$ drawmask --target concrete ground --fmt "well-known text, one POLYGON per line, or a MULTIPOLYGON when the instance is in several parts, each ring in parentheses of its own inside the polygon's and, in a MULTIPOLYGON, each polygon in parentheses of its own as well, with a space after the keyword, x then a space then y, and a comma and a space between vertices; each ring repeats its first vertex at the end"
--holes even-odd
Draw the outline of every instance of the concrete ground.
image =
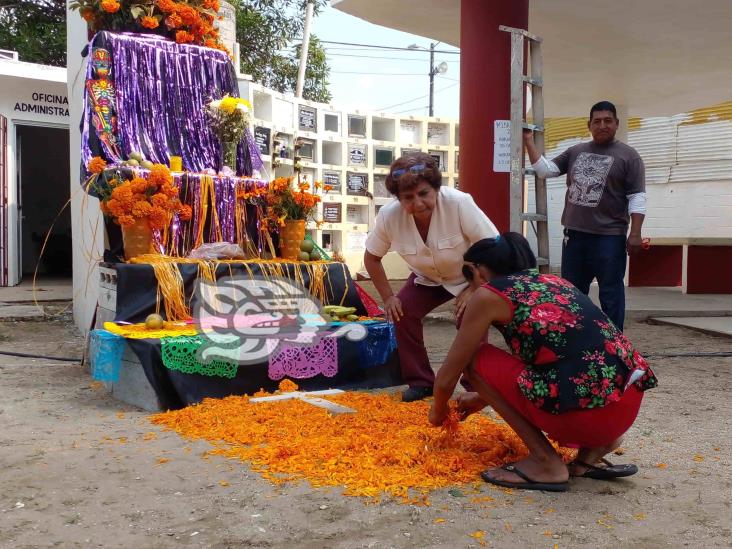
MULTIPOLYGON (((655 549, 681 547, 726 548, 732 546, 732 447, 729 420, 732 415, 732 358, 711 356, 664 358, 664 354, 732 350, 732 340, 680 328, 629 321, 625 332, 641 351, 649 355, 661 386, 647 393, 639 418, 623 442, 623 456, 612 456, 615 461, 637 463, 641 472, 632 478, 611 482, 574 479, 567 494, 499 490, 478 482, 476 495, 463 488, 433 492, 430 507, 404 505, 388 500, 376 505, 342 495, 339 489, 314 489, 305 483, 273 486, 240 462, 204 454, 210 447, 206 441, 187 440, 150 424, 146 413, 112 399, 77 363, 0 355, 0 535, 0 547, 176 548, 180 547, 346 549, 369 548, 527 548, 602 548, 633 547, 655 549)), ((84 341, 68 321, 0 322, 0 350, 67 358, 79 356, 84 341)), ((425 336, 435 368, 446 353, 456 332, 449 323, 427 322, 425 336)))
POLYGON ((685 327, 706 333, 725 336, 732 336, 732 316, 722 316, 720 317, 653 317, 651 320, 656 323, 685 327))

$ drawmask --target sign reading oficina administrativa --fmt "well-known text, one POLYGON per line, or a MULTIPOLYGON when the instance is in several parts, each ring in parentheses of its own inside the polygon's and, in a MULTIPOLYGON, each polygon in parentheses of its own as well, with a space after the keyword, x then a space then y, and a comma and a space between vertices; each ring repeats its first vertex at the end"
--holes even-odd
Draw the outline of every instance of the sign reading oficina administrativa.
POLYGON ((67 95, 54 94, 42 92, 32 92, 30 96, 31 102, 15 102, 14 111, 18 112, 39 114, 69 117, 68 102, 67 95))

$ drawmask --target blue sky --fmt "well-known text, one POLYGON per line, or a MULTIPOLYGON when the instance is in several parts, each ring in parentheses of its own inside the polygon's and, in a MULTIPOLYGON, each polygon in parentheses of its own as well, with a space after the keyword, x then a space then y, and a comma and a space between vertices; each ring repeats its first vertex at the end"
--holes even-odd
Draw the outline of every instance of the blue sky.
MULTIPOLYGON (((424 51, 402 51, 354 48, 350 46, 325 44, 331 69, 330 89, 333 96, 332 103, 337 107, 398 113, 406 115, 427 115, 429 86, 429 53, 424 51)), ((314 20, 312 32, 322 40, 401 47, 407 47, 413 43, 429 49, 430 39, 378 26, 336 10, 328 5, 314 20)), ((450 54, 436 54, 435 63, 448 62, 448 71, 442 76, 437 76, 435 82, 435 116, 457 118, 459 114, 459 56, 450 54)), ((437 49, 456 51, 453 46, 441 43, 437 49)))

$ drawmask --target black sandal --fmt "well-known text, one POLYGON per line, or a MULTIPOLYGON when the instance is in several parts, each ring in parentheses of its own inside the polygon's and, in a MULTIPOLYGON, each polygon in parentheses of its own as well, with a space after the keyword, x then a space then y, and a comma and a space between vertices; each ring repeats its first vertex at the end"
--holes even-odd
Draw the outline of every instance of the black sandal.
POLYGON ((606 467, 599 467, 580 460, 575 460, 569 465, 578 465, 588 469, 581 475, 572 475, 580 478, 588 478, 598 480, 608 480, 612 479, 632 476, 638 472, 637 466, 633 464, 621 464, 615 465, 603 458, 599 459, 606 467))
POLYGON ((490 471, 484 471, 480 474, 484 481, 499 486, 509 488, 558 492, 565 492, 568 488, 568 482, 538 482, 531 479, 513 464, 505 464, 501 469, 511 472, 522 478, 525 482, 515 482, 498 480, 490 476, 490 471))

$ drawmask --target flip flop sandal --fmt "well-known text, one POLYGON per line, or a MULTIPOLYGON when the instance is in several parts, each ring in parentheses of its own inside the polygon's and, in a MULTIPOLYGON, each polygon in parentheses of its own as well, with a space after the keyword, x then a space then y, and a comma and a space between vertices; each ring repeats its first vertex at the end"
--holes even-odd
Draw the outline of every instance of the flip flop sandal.
POLYGON ((499 486, 509 488, 531 490, 536 490, 556 492, 566 492, 569 486, 568 482, 537 482, 530 478, 513 464, 507 464, 500 468, 504 470, 516 474, 526 482, 515 482, 498 480, 490 476, 489 471, 482 472, 481 476, 485 482, 499 486))
POLYGON ((621 464, 615 465, 603 458, 600 460, 606 467, 599 467, 580 460, 575 460, 572 464, 586 467, 587 471, 581 475, 574 475, 580 478, 587 478, 599 480, 607 480, 631 476, 638 472, 637 466, 633 464, 621 464))

